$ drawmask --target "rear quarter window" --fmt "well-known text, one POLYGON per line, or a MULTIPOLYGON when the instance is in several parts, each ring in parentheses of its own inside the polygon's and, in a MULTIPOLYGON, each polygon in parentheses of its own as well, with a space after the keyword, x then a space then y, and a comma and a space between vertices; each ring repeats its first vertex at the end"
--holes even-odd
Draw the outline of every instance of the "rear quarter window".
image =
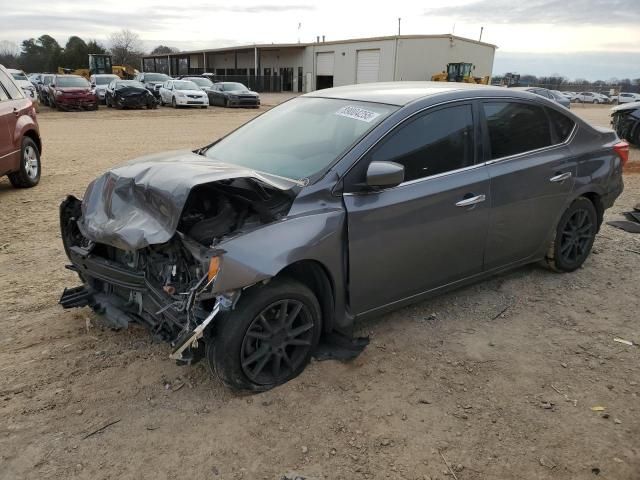
POLYGON ((566 141, 569 137, 576 123, 570 118, 560 112, 550 108, 546 108, 547 112, 553 128, 555 143, 561 143, 566 141))
POLYGON ((12 99, 19 99, 24 97, 21 91, 9 77, 2 71, 0 71, 0 82, 7 92, 12 99))

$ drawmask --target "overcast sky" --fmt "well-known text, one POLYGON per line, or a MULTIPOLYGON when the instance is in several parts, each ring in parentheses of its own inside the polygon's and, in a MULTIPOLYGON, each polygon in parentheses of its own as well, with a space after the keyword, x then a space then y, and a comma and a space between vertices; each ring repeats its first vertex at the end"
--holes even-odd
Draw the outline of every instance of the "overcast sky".
POLYGON ((0 0, 0 40, 20 41, 48 33, 64 44, 70 35, 107 42, 109 34, 122 28, 128 28, 138 33, 148 50, 159 44, 178 47, 182 50, 256 43, 313 41, 317 35, 325 35, 328 40, 373 36, 392 35, 397 32, 397 17, 402 17, 402 34, 432 34, 449 33, 479 39, 480 27, 484 26, 483 41, 498 45, 494 74, 512 71, 541 75, 559 73, 575 78, 640 77, 640 0, 405 0, 332 0, 314 1, 292 0, 222 0, 184 2, 177 0, 109 0, 104 2, 80 0, 0 0))

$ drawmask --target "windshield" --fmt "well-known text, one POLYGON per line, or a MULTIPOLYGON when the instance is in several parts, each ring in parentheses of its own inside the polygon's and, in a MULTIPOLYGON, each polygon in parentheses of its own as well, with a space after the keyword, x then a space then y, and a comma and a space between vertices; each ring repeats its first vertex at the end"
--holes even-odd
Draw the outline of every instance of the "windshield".
POLYGON ((120 78, 115 75, 108 75, 104 76, 96 76, 95 79, 95 84, 98 85, 106 85, 108 84, 115 79, 116 79, 120 78))
POLYGON ((28 81, 28 79, 24 73, 20 72, 12 72, 11 74, 14 79, 17 80, 23 80, 28 81))
POLYGON ((118 90, 119 88, 132 87, 145 88, 143 84, 140 82, 133 80, 127 80, 125 81, 121 81, 117 82, 116 87, 118 90))
POLYGON ((297 98, 274 108, 245 125, 208 149, 204 155, 210 158, 279 176, 301 180, 325 170, 334 162, 351 146, 398 107, 382 104, 323 98, 297 98))
POLYGON ((188 79, 197 85, 201 87, 210 87, 214 84, 209 79, 205 78, 194 77, 188 79))
POLYGON ((149 82, 163 82, 170 79, 169 75, 157 73, 149 73, 144 75, 144 81, 149 82))
POLYGON ((174 89, 179 90, 199 90, 198 86, 193 82, 191 81, 174 81, 173 86, 174 84, 174 89))
POLYGON ((59 76, 57 80, 56 86, 65 88, 66 87, 89 87, 88 81, 81 77, 65 76, 59 76))
POLYGON ((222 90, 225 91, 230 91, 247 90, 247 87, 240 83, 230 82, 228 83, 223 83, 222 86, 222 90))

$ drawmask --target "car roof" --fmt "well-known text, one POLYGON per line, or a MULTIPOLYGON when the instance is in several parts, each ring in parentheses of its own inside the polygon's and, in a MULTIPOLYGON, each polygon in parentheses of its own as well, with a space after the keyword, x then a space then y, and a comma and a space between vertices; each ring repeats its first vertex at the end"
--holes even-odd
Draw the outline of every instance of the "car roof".
POLYGON ((510 93, 530 99, 533 94, 522 91, 512 92, 513 88, 454 82, 404 81, 402 82, 387 82, 360 84, 317 90, 303 95, 303 97, 330 98, 380 103, 402 106, 414 101, 447 93, 459 92, 474 93, 478 96, 487 95, 509 96, 510 93))

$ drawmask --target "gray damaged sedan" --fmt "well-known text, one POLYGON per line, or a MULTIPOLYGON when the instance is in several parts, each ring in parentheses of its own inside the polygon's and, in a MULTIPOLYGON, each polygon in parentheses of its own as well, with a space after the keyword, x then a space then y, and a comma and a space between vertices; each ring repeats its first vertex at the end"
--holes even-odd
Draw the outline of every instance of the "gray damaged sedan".
POLYGON ((194 151, 178 151, 147 156, 109 171, 90 184, 82 201, 70 196, 60 206, 63 246, 83 285, 65 290, 60 302, 64 308, 89 306, 115 327, 123 328, 133 321, 144 325, 173 346, 171 357, 188 364, 203 357, 228 387, 255 391, 271 388, 298 375, 313 355, 336 358, 355 356, 367 342, 352 338, 354 321, 379 314, 527 263, 543 261, 555 271, 571 272, 586 261, 605 211, 623 191, 622 170, 629 148, 613 131, 591 126, 554 102, 526 92, 463 84, 410 82, 351 86, 317 91, 283 103, 208 146, 194 151))

